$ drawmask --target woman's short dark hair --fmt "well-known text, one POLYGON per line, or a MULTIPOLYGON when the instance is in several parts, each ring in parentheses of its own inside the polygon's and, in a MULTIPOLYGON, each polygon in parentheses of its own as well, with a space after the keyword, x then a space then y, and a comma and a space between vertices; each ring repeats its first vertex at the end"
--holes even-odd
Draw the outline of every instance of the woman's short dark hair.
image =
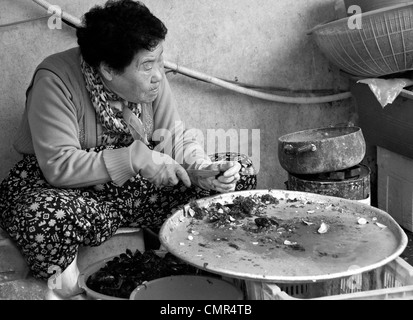
POLYGON ((126 0, 109 0, 102 6, 95 6, 83 16, 83 25, 77 29, 77 33, 78 43, 83 57, 87 63, 93 67, 97 67, 103 62, 116 71, 120 73, 131 63, 135 55, 142 49, 151 50, 155 48, 161 41, 165 39, 167 32, 167 28, 158 18, 154 16, 144 4, 138 1, 126 0))

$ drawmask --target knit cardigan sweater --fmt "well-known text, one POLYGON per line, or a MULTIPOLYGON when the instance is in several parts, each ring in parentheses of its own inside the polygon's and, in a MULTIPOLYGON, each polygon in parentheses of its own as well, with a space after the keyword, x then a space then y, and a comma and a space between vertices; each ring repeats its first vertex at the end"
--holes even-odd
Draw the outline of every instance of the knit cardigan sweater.
MULTIPOLYGON (((98 121, 85 82, 80 65, 80 49, 77 47, 49 56, 36 68, 31 82, 26 93, 26 105, 14 145, 15 149, 22 154, 35 154, 46 181, 56 187, 66 188, 85 187, 105 183, 112 181, 118 185, 122 185, 129 179, 137 175, 139 171, 147 166, 153 167, 154 159, 153 155, 157 150, 150 150, 141 140, 135 140, 130 146, 117 149, 108 149, 98 152, 88 152, 84 149, 100 146, 102 133, 102 127, 98 121)), ((164 74, 157 99, 152 104, 144 106, 151 108, 151 112, 154 130, 161 129, 177 133, 175 148, 166 153, 173 157, 179 151, 191 150, 191 161, 178 162, 187 168, 196 168, 210 161, 194 137, 183 129, 181 120, 167 79, 164 74)))

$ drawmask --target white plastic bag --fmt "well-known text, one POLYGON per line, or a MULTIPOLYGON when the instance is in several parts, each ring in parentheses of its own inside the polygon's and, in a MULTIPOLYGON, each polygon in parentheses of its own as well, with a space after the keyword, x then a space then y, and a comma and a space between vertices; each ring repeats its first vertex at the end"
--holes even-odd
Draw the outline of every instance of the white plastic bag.
POLYGON ((391 104, 397 97, 403 89, 405 87, 412 84, 412 81, 408 79, 401 79, 403 78, 395 79, 388 79, 368 78, 370 79, 365 79, 357 81, 357 83, 361 83, 368 84, 370 88, 383 108, 388 104, 391 104))

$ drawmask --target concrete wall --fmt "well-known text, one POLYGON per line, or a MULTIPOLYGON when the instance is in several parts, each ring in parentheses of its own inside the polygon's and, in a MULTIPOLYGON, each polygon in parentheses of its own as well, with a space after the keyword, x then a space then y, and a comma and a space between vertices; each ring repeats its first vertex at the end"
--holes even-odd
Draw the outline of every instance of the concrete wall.
MULTIPOLYGON (((224 0, 145 0, 146 5, 167 25, 169 31, 165 47, 166 60, 212 76, 262 87, 283 88, 294 90, 348 89, 348 82, 322 55, 306 32, 317 24, 334 18, 334 0, 224 0)), ((284 183, 287 179, 287 174, 280 166, 277 155, 277 140, 281 135, 307 129, 327 126, 354 120, 354 103, 352 99, 324 104, 306 105, 288 104, 266 101, 237 93, 178 74, 168 73, 183 118, 188 126, 200 129, 208 139, 208 129, 222 129, 231 136, 238 136, 241 129, 249 133, 251 141, 253 129, 261 134, 253 142, 256 152, 250 143, 241 142, 242 147, 230 144, 232 151, 245 150, 248 146, 253 160, 260 169, 258 188, 285 188, 284 183)), ((4 177, 15 162, 21 158, 12 150, 11 141, 15 134, 24 105, 25 91, 35 66, 47 55, 77 45, 74 30, 64 24, 61 30, 50 30, 45 19, 0 28, 0 63, 2 74, 0 78, 1 133, 0 148, 0 178, 4 177)), ((47 12, 33 2, 26 0, 0 0, 0 25, 26 19, 44 16, 47 12)), ((53 4, 61 6, 64 11, 79 17, 95 4, 103 4, 103 0, 49 0, 53 4)))

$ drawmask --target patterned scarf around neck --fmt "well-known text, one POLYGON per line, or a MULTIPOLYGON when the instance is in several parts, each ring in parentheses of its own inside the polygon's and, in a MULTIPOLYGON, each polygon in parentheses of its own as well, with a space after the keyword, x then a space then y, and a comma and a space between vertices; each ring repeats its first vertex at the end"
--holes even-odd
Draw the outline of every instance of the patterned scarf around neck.
MULTIPOLYGON (((142 112, 142 108, 141 104, 127 102, 109 89, 104 85, 100 75, 95 69, 86 63, 81 56, 81 69, 86 83, 86 87, 89 93, 98 118, 103 128, 102 145, 113 145, 117 144, 126 146, 132 143, 134 139, 133 134, 130 129, 123 116, 124 112, 121 110, 116 108, 116 105, 121 105, 121 108, 129 108, 139 121, 139 127, 144 128, 140 117, 142 112)), ((148 144, 145 132, 143 139, 146 144, 148 144)))

